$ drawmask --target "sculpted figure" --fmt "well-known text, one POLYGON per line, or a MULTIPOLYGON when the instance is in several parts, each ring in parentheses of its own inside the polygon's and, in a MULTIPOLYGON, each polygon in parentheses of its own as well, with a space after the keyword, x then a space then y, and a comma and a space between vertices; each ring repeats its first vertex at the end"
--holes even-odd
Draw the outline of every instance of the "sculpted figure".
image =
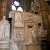
POLYGON ((20 13, 15 13, 15 24, 14 25, 18 27, 23 27, 22 18, 20 13))
POLYGON ((0 40, 4 40, 8 38, 9 38, 10 29, 10 25, 8 21, 7 21, 5 16, 3 16, 3 18, 0 22, 0 40))

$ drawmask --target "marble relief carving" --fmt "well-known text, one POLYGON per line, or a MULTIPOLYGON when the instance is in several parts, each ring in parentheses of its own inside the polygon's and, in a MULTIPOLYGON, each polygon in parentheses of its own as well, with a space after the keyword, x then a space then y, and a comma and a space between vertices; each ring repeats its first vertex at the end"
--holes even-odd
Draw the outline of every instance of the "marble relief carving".
POLYGON ((21 27, 23 27, 24 26, 22 22, 22 20, 21 13, 17 12, 19 13, 15 12, 15 21, 14 26, 21 27))
MULTIPOLYGON (((40 36, 41 38, 42 33, 44 36, 44 32, 42 28, 43 28, 42 25, 39 27, 38 28, 38 23, 36 22, 41 22, 41 19, 39 15, 37 15, 25 12, 19 12, 15 11, 17 12, 11 12, 10 15, 10 19, 11 17, 12 16, 13 22, 12 20, 13 25, 12 23, 13 27, 12 30, 13 32, 12 33, 13 35, 11 40, 10 41, 11 45, 10 43, 10 49, 13 50, 22 50, 23 44, 26 45, 32 44, 36 43, 38 39, 37 40, 37 36, 40 36), (15 23, 14 21, 15 19, 15 23), (14 15, 12 15, 12 14, 13 14, 14 15)), ((0 22, 0 41, 5 41, 3 40, 8 41, 9 39, 10 30, 10 26, 9 22, 5 19, 5 15, 2 20, 0 22)), ((7 45, 6 44, 6 46, 7 46, 7 45)))
MULTIPOLYGON (((37 22, 39 22, 42 23, 42 19, 41 19, 40 15, 32 14, 31 13, 27 13, 27 12, 18 12, 16 11, 14 13, 12 12, 12 14, 14 14, 14 20, 16 21, 14 22, 14 28, 13 29, 14 29, 14 33, 13 33, 15 38, 19 38, 20 37, 20 33, 22 33, 23 39, 25 40, 24 43, 27 43, 28 44, 28 43, 34 43, 35 41, 37 41, 37 36, 39 36, 41 33, 38 32, 41 32, 40 28, 38 27, 38 23, 37 22), (29 29, 28 27, 30 27, 29 29), (25 34, 23 35, 23 34, 25 34), (31 27, 32 27, 32 28, 31 27), (40 30, 40 31, 39 30, 40 30), (29 38, 28 38, 29 37, 29 38), (32 39, 33 38, 33 39, 32 39), (33 42, 34 41, 34 42, 33 42)), ((43 28, 42 24, 40 27, 42 27, 43 28)), ((12 17, 13 18, 13 17, 12 17)))
POLYGON ((36 35, 37 37, 36 32, 36 26, 34 22, 35 21, 28 19, 30 20, 27 19, 25 23, 25 43, 28 44, 35 43, 36 41, 36 35), (26 34, 27 34, 27 35, 26 36, 26 34), (27 39, 26 40, 26 38, 27 38, 27 39))
POLYGON ((14 40, 17 46, 15 46, 19 49, 17 50, 22 50, 23 42, 24 40, 22 36, 23 31, 22 33, 22 28, 17 27, 15 28, 14 29, 14 40), (20 29, 21 29, 21 30, 20 31, 20 29))
POLYGON ((13 41, 13 42, 11 42, 12 44, 11 45, 12 47, 11 49, 13 49, 14 48, 14 50, 22 50, 23 48, 22 47, 27 45, 31 45, 31 44, 33 45, 38 43, 38 36, 42 35, 44 33, 42 31, 43 30, 42 28, 44 27, 42 26, 42 20, 41 18, 40 15, 36 15, 36 14, 28 13, 28 12, 19 12, 19 11, 15 11, 14 12, 13 11, 10 13, 10 16, 12 16, 13 22, 12 23, 13 23, 13 27, 12 30, 14 31, 12 32, 13 36, 12 37, 14 38, 11 41, 13 41), (38 23, 41 23, 41 26, 39 28, 38 23), (40 28, 41 27, 41 28, 40 28))

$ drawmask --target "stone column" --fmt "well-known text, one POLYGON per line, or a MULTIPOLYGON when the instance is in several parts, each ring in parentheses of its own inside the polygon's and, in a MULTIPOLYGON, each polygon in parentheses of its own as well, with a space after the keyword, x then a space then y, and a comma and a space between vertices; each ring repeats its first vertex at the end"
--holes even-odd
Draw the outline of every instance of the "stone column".
POLYGON ((49 19, 48 14, 48 13, 47 9, 48 11, 47 7, 46 2, 45 0, 39 0, 40 2, 40 10, 41 8, 40 12, 42 16, 43 26, 46 31, 47 29, 48 37, 48 41, 50 41, 49 37, 50 39, 50 30, 49 21, 48 17, 49 19))
POLYGON ((6 12, 7 0, 2 0, 1 4, 0 15, 0 21, 4 15, 5 16, 6 16, 6 12))

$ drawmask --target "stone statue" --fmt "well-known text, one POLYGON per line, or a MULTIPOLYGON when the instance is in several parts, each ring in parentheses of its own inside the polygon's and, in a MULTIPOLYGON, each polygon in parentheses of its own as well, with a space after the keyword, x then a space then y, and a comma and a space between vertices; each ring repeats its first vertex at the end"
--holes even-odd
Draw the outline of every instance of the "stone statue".
POLYGON ((14 25, 18 27, 23 27, 22 18, 20 13, 18 12, 19 13, 15 13, 15 21, 14 25))
POLYGON ((0 40, 2 40, 9 39, 10 29, 10 25, 8 21, 7 21, 5 16, 3 16, 3 18, 0 22, 0 40))

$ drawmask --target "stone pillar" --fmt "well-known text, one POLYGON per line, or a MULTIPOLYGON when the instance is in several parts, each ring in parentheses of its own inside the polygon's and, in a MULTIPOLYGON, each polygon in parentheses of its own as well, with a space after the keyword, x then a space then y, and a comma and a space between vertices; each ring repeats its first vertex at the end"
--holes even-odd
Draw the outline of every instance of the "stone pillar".
POLYGON ((50 41, 49 37, 50 39, 50 30, 49 21, 48 17, 49 19, 48 14, 48 13, 47 9, 48 11, 47 7, 46 2, 45 0, 39 0, 40 2, 40 10, 41 8, 40 12, 42 16, 43 26, 46 31, 47 29, 48 37, 48 41, 50 41))
POLYGON ((6 17, 6 12, 7 0, 2 0, 1 4, 0 15, 0 21, 5 14, 6 17))

